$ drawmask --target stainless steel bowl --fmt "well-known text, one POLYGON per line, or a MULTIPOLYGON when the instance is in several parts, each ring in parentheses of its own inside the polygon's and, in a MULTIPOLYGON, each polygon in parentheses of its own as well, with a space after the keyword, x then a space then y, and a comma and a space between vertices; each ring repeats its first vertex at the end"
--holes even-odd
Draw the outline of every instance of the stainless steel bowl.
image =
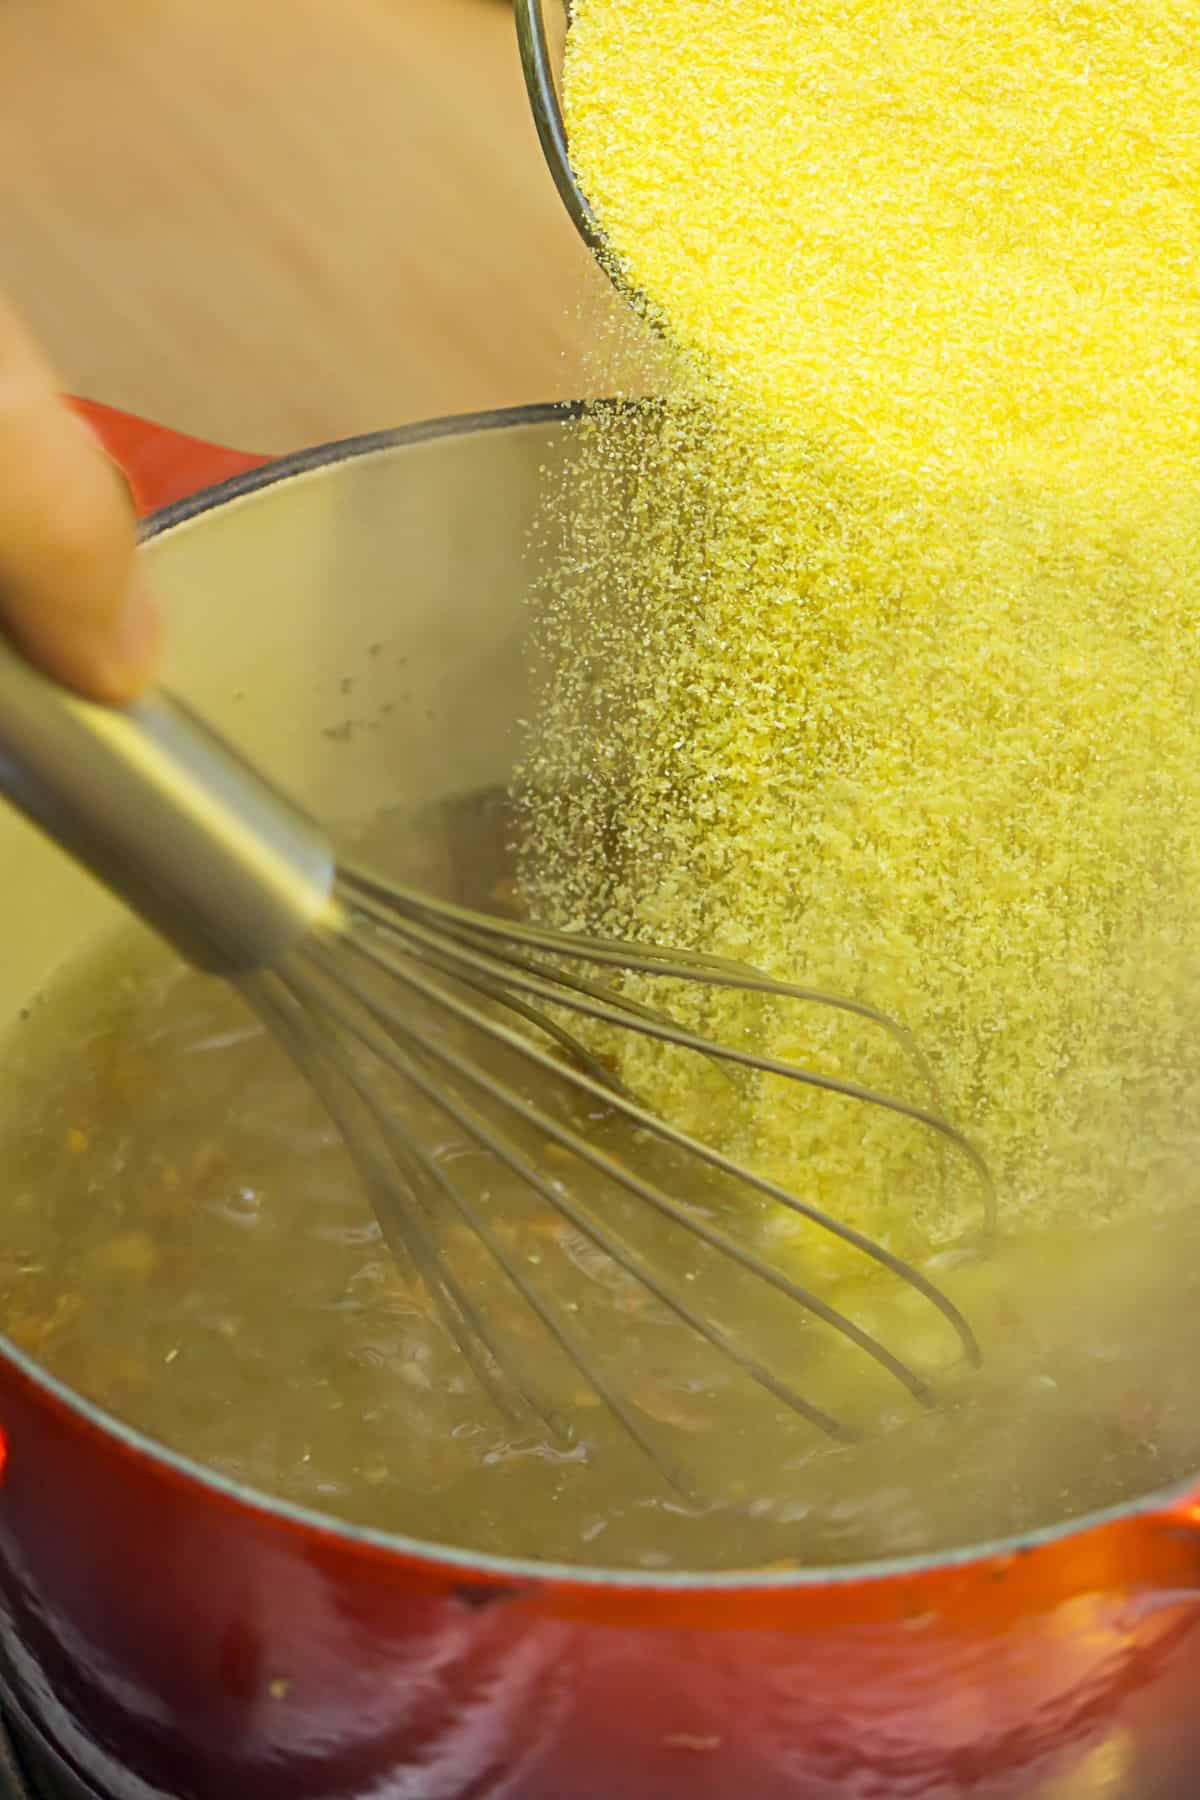
POLYGON ((541 146, 560 197, 577 231, 611 277, 613 272, 599 224, 571 166, 563 107, 563 71, 572 0, 514 0, 518 35, 527 90, 541 146))

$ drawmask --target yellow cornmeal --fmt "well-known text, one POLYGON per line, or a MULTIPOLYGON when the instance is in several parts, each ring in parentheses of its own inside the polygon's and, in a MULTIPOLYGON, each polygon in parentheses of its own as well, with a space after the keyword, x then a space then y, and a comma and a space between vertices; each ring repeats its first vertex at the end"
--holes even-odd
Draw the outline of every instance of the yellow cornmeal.
MULTIPOLYGON (((936 1067, 942 1107, 977 1137, 997 1173, 1004 1217, 1104 1216, 1178 1198, 1195 1163, 1200 1089, 1200 7, 995 1, 986 7, 740 0, 578 0, 565 94, 573 160, 626 278, 645 294, 683 356, 687 402, 594 413, 550 524, 566 533, 541 601, 549 677, 524 767, 528 885, 560 919, 742 955, 778 977, 852 994, 904 1020, 936 1067)), ((968 1174, 918 1130, 843 1100, 736 1088, 683 1060, 622 1040, 621 1071, 653 1104, 754 1156, 760 1167, 896 1247, 916 1251, 958 1234, 978 1200, 968 1174)), ((922 1082, 886 1036, 815 1008, 744 1007, 709 996, 695 1015, 774 1053, 923 1099, 922 1082)))
POLYGON ((814 0, 581 0, 569 44, 566 95, 572 161, 629 278, 652 298, 676 339, 788 432, 832 443, 855 460, 930 481, 1024 482, 1065 492, 1073 510, 1109 514, 1100 475, 1145 496, 1144 481, 1198 450, 1200 200, 1200 14, 1193 0, 991 1, 986 5, 814 0))

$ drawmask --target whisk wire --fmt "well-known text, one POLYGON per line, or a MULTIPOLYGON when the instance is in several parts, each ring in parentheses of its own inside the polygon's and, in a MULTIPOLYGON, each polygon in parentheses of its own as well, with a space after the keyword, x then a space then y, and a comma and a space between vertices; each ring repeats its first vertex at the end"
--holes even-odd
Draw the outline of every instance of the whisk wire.
POLYGON ((543 1010, 528 1004, 507 990, 500 980, 489 980, 482 974, 471 974, 458 966, 458 959, 440 953, 431 946, 426 960, 458 981, 461 986, 478 993, 523 1019, 557 1043, 577 1065, 585 1069, 595 1079, 613 1091, 634 1098, 615 1075, 573 1034, 543 1010))
MULTIPOLYGON (((880 1341, 818 1295, 799 1284, 676 1201, 657 1186, 486 1073, 444 1043, 422 1037, 420 1048, 497 1104, 649 1204, 656 1211, 830 1325, 887 1370, 916 1398, 928 1404, 930 1394, 927 1382, 880 1341)), ((552 1075, 563 1076, 562 1066, 499 1022, 484 1018, 401 962, 380 961, 376 952, 357 944, 356 953, 423 997, 434 1000, 487 1035, 519 1051, 552 1075)), ((915 1270, 851 1228, 830 1220, 842 1236, 920 1289, 954 1326, 969 1358, 979 1354, 969 1327, 953 1304, 915 1270)), ((637 1106, 620 1104, 623 1115, 694 1155, 705 1154, 728 1174, 774 1193, 771 1185, 637 1106)), ((412 1029, 402 1016, 385 1007, 365 989, 338 970, 339 980, 386 1034, 374 1048, 392 1066, 388 1035, 408 1038, 412 1029)), ((568 1080, 602 1100, 612 1101, 607 1089, 572 1070, 568 1080)), ((823 1224, 825 1215, 797 1200, 803 1215, 823 1224)))
MULTIPOLYGON (((509 1139, 474 1110, 455 1098, 443 1082, 425 1078, 411 1065, 403 1073, 421 1093, 535 1191, 557 1213, 676 1316, 779 1401, 831 1437, 842 1442, 855 1442, 858 1434, 808 1400, 676 1294, 647 1267, 621 1235, 607 1229, 562 1194, 509 1139)), ((498 1239, 476 1207, 455 1187, 451 1201, 602 1402, 658 1468, 668 1484, 694 1502, 704 1498, 681 1468, 669 1461, 572 1330, 564 1324, 498 1239)), ((378 1035, 363 1030, 360 1041, 380 1054, 384 1051, 378 1035)), ((402 1065, 388 1052, 389 1064, 399 1073, 402 1065)))
POLYGON ((376 1134, 385 1138, 402 1171, 410 1180, 426 1161, 415 1142, 400 1143, 387 1129, 387 1121, 366 1086, 353 1073, 349 1062, 337 1063, 317 1046, 303 1010, 295 1005, 296 994, 276 974, 250 977, 243 985, 246 996, 278 1038, 314 1089, 352 1153, 373 1202, 378 1222, 393 1255, 409 1262, 424 1283, 444 1326, 484 1390, 502 1415, 519 1422, 522 1403, 556 1433, 562 1428, 514 1374, 496 1341, 485 1315, 474 1303, 443 1258, 429 1229, 398 1199, 395 1181, 386 1161, 353 1121, 345 1100, 348 1089, 376 1134), (490 1362, 479 1356, 481 1344, 490 1362))
POLYGON ((372 904, 384 928, 394 929, 398 918, 419 919, 434 926, 443 936, 459 937, 469 942, 500 941, 506 962, 512 942, 560 957, 631 972, 676 979, 814 1005, 856 1015, 891 1035, 916 1068, 931 1097, 939 1091, 932 1066, 906 1025, 857 997, 780 981, 752 967, 705 952, 593 936, 516 921, 495 919, 404 885, 390 886, 358 867, 339 869, 339 886, 351 905, 367 910, 372 904))
MULTIPOLYGON (((979 1362, 978 1344, 965 1317, 941 1290, 912 1265, 856 1229, 632 1101, 626 1101, 581 1071, 566 1068, 517 1032, 458 1000, 447 990, 425 980, 410 963, 394 957, 372 940, 350 937, 351 954, 450 1012, 464 1023, 512 1049, 538 1067, 616 1109, 629 1121, 730 1177, 745 1184, 839 1239, 905 1282, 933 1305, 954 1331, 969 1362, 979 1362)), ((755 1258, 754 1269, 764 1280, 813 1304, 809 1307, 889 1366, 914 1394, 925 1391, 925 1385, 897 1358, 847 1320, 806 1290, 788 1287, 788 1277, 755 1258)), ((678 1222, 700 1237, 711 1228, 632 1172, 605 1158, 605 1165, 594 1161, 605 1154, 576 1134, 572 1135, 586 1157, 618 1183, 638 1193, 678 1222)), ((467 1078, 484 1087, 493 1099, 515 1111, 533 1112, 536 1127, 563 1142, 563 1128, 458 1057, 467 1078)), ((385 1014, 390 1029, 404 1029, 403 1021, 385 1014)), ((722 1245, 728 1254, 750 1255, 737 1245, 722 1245)), ((437 1053, 449 1063, 453 1054, 443 1047, 437 1053)), ((364 1004, 374 1006, 372 999, 359 992, 364 1004)), ((786 1075, 791 1065, 781 1064, 777 1071, 786 1075)))
MULTIPOLYGON (((520 1271, 475 1208, 454 1185, 452 1200, 457 1209, 479 1234, 483 1242, 554 1339, 617 1420, 658 1468, 670 1485, 690 1497, 696 1497, 684 1473, 664 1458, 658 1445, 583 1346, 577 1334, 559 1318, 558 1312, 520 1271)), ((523 1173, 540 1189, 537 1175, 514 1148, 509 1156, 503 1139, 478 1120, 456 1101, 445 1085, 423 1076, 411 1058, 398 1053, 389 1035, 398 1025, 389 1019, 386 1032, 372 1029, 306 976, 294 972, 290 977, 297 991, 311 1005, 327 1009, 335 1023, 469 1132, 509 1166, 523 1173)), ((421 1051, 430 1047, 414 1038, 414 1047, 421 1051)), ((375 1009, 359 995, 367 1009, 375 1016, 375 1009)))
MULTIPOLYGON (((994 1228, 995 1190, 987 1164, 971 1140, 942 1115, 903 1098, 729 1044, 719 1045, 647 1009, 630 1006, 623 996, 576 982, 562 983, 553 969, 529 976, 521 971, 528 967, 474 948, 471 933, 454 934, 462 967, 499 975, 505 987, 544 999, 602 1023, 632 1030, 707 1057, 716 1057, 754 1073, 769 1074, 894 1113, 938 1134, 969 1161, 981 1184, 986 1234, 994 1228)), ((866 1005, 754 976, 738 981, 718 967, 694 974, 691 960, 682 952, 677 968, 660 955, 650 960, 632 955, 625 962, 609 953, 613 946, 604 946, 604 963, 661 978, 691 979, 726 989, 733 988, 833 1007, 853 1013, 887 1030, 912 1055, 913 1049, 904 1028, 866 1005)), ((380 907, 361 903, 353 883, 347 891, 352 904, 360 906, 365 920, 391 935, 411 941, 444 957, 445 934, 406 911, 397 919, 388 918, 380 907)), ((573 946, 593 941, 535 930, 531 935, 548 949, 590 960, 591 951, 573 946)), ((418 910, 424 915, 432 911, 425 900, 418 910)), ((928 1068, 922 1057, 917 1066, 928 1068)))

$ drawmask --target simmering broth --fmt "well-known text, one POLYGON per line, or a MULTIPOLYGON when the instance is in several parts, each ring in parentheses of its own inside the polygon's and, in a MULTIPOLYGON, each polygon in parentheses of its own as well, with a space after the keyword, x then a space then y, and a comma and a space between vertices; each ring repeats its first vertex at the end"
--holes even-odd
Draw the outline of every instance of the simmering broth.
MULTIPOLYGON (((668 1460, 693 1474, 697 1493, 678 1493, 610 1417, 457 1220, 439 1224, 446 1254, 522 1367, 577 1425, 574 1444, 504 1419, 470 1370, 413 1270, 394 1264, 346 1152, 313 1096, 237 995, 184 969, 145 935, 129 929, 64 972, 7 1039, 0 1130, 5 1174, 0 1206, 0 1319, 11 1338, 72 1387, 168 1446, 264 1491, 359 1522, 498 1553, 643 1569, 817 1564, 950 1547, 1029 1530, 1169 1484, 1200 1464, 1200 1422, 1191 1373, 1200 1354, 1200 1213, 1186 1193, 1151 1221, 1002 1241, 985 1259, 952 1259, 935 1273, 979 1330, 986 1362, 978 1374, 952 1361, 950 1342, 901 1288, 867 1281, 859 1299, 889 1344, 935 1370, 939 1404, 925 1412, 836 1339, 694 1254, 684 1239, 649 1231, 636 1203, 601 1189, 591 1203, 685 1280, 741 1336, 758 1332, 778 1368, 816 1403, 869 1429, 862 1443, 842 1447, 760 1395, 541 1202, 523 1195, 428 1107, 418 1109, 430 1145, 592 1347, 668 1460)), ((471 801, 403 835, 392 821, 381 834, 391 868, 477 903, 495 890, 505 831, 491 803, 471 801)), ((565 1183, 576 1174, 550 1156, 546 1168, 565 1183)))

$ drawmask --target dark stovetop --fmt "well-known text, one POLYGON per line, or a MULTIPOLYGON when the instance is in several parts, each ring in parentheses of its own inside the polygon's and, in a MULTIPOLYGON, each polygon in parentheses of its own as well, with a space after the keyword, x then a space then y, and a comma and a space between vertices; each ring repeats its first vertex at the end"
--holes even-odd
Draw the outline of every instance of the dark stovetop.
POLYGON ((18 1761, 17 1753, 10 1734, 0 1713, 0 1800, 55 1800, 45 1789, 39 1790, 30 1785, 18 1761))
POLYGON ((0 1800, 98 1800, 94 1789, 81 1781, 63 1766, 55 1755, 40 1739, 39 1735, 19 1726, 16 1718, 0 1699, 0 1800))

